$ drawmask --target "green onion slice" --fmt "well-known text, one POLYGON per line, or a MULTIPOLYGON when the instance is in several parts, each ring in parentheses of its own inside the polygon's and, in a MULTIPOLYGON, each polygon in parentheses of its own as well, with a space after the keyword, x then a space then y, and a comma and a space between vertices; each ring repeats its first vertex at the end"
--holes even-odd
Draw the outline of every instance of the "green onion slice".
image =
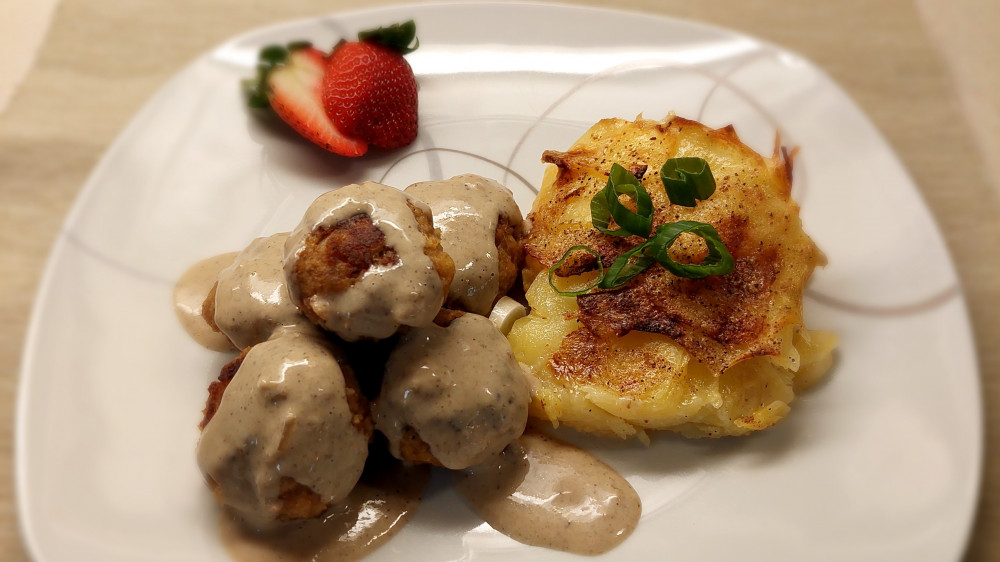
POLYGON ((671 203, 688 207, 695 207, 698 200, 705 200, 713 194, 716 188, 715 179, 708 164, 704 159, 696 157, 669 158, 660 169, 660 177, 671 203))
POLYGON ((652 230, 652 220, 653 210, 651 198, 638 179, 619 164, 612 164, 607 185, 591 199, 591 214, 594 227, 602 233, 624 237, 632 235, 648 237, 652 230), (636 203, 636 212, 632 211, 621 203, 619 198, 622 194, 630 198, 636 203), (619 228, 615 229, 610 228, 612 218, 619 228))
POLYGON ((656 260, 647 254, 652 241, 652 238, 620 255, 610 267, 599 283, 599 287, 603 289, 613 289, 624 285, 654 264, 656 260))
POLYGON ((731 272, 734 266, 734 260, 714 227, 708 224, 695 221, 681 221, 674 223, 668 223, 658 227, 655 235, 650 240, 646 254, 676 276, 692 279, 698 279, 714 275, 725 275, 731 272), (706 242, 708 249, 708 254, 700 264, 683 264, 675 262, 669 255, 668 251, 680 234, 687 232, 699 236, 706 242))
POLYGON ((565 296, 576 296, 584 294, 601 283, 605 276, 603 265, 600 255, 594 250, 588 246, 584 245, 579 245, 569 248, 559 260, 554 265, 549 268, 548 275, 548 281, 551 287, 559 294, 565 296), (585 251, 590 253, 597 257, 598 271, 598 275, 594 281, 582 288, 565 291, 558 288, 554 282, 555 272, 574 251, 585 251))
MULTIPOLYGON (((656 263, 660 264, 671 273, 682 278, 699 279, 715 275, 726 275, 734 269, 734 260, 715 228, 709 224, 695 221, 682 221, 660 225, 651 238, 653 210, 651 198, 638 179, 619 164, 612 164, 607 185, 591 199, 591 216, 594 227, 602 233, 624 237, 635 235, 647 238, 644 242, 621 254, 605 272, 600 255, 589 246, 581 245, 570 247, 557 262, 549 268, 548 283, 558 294, 565 296, 579 296, 596 287, 602 289, 614 289, 624 285, 656 263), (599 271, 596 279, 585 286, 563 291, 555 285, 556 272, 573 252, 584 251, 597 257, 599 271), (699 264, 680 264, 670 257, 669 250, 680 235, 690 233, 704 239, 708 249, 708 255, 699 264), (636 207, 635 213, 622 204, 619 198, 623 195, 631 198, 636 207), (619 228, 611 229, 612 219, 619 228)), ((712 195, 716 187, 715 181, 707 162, 700 158, 673 158, 664 163, 659 173, 671 203, 691 207, 712 195)))

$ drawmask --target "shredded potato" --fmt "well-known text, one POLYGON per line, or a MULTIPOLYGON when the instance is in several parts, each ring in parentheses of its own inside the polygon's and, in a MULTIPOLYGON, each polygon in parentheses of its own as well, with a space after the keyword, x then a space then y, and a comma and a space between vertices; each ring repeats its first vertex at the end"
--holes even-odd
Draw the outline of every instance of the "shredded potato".
MULTIPOLYGON (((805 329, 801 313, 803 288, 816 265, 823 263, 823 255, 801 228, 797 206, 790 196, 791 166, 781 151, 766 159, 744 145, 731 128, 711 129, 696 122, 670 116, 665 121, 608 119, 597 123, 566 152, 546 152, 543 159, 550 164, 530 217, 532 227, 525 247, 528 260, 524 274, 531 314, 515 323, 508 337, 518 359, 528 367, 534 383, 532 415, 589 432, 644 438, 644 429, 672 430, 688 436, 741 435, 771 426, 787 414, 794 394, 821 379, 831 363, 836 340, 832 334, 805 329), (695 280, 677 278, 659 266, 652 267, 623 288, 575 297, 560 296, 549 284, 546 272, 570 246, 585 244, 595 249, 606 266, 637 243, 636 237, 620 238, 600 234, 590 222, 589 200, 607 183, 607 171, 614 162, 635 172, 654 201, 654 225, 681 220, 694 220, 714 225, 736 261, 731 275, 695 280), (718 185, 715 195, 693 208, 670 205, 657 172, 667 157, 697 156, 709 161, 718 185)), ((589 275, 596 269, 596 260, 565 263, 561 275, 589 275)), ((699 261, 703 246, 691 244, 690 255, 677 258, 699 261)))

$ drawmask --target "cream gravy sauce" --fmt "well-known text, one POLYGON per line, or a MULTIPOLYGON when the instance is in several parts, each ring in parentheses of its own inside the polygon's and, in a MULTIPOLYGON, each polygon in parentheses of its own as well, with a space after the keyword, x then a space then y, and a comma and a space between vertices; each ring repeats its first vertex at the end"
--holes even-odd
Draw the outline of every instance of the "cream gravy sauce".
POLYGON ((284 248, 285 270, 293 300, 300 303, 301 297, 294 279, 295 263, 309 235, 319 227, 331 227, 357 214, 366 214, 384 235, 386 245, 394 249, 400 259, 390 266, 374 266, 367 271, 348 289, 338 293, 311 296, 308 303, 322 320, 323 326, 349 342, 364 338, 383 339, 395 333, 400 325, 419 326, 430 324, 444 301, 442 281, 429 257, 424 254, 425 239, 407 203, 420 207, 431 217, 431 211, 425 204, 394 188, 373 182, 366 182, 360 185, 354 184, 322 194, 308 209, 299 225, 291 234, 284 248))
POLYGON ((310 323, 291 300, 287 290, 282 260, 283 249, 289 233, 280 233, 267 237, 257 238, 238 254, 232 264, 218 273, 218 285, 215 296, 215 324, 240 350, 268 339, 276 328, 310 323))
MULTIPOLYGON (((295 284, 285 281, 306 238, 318 226, 328 227, 357 214, 368 214, 400 257, 398 264, 366 272, 351 289, 336 295, 318 295, 310 304, 330 322, 325 326, 347 340, 386 337, 403 325, 421 327, 408 330, 391 354, 379 399, 374 406, 375 421, 397 456, 402 430, 412 427, 444 466, 462 470, 457 488, 481 517, 497 530, 525 544, 589 555, 608 552, 634 530, 641 512, 641 500, 625 479, 587 452, 531 431, 523 434, 530 397, 529 385, 506 340, 486 318, 468 313, 445 328, 430 324, 443 300, 440 277, 423 251, 424 239, 406 202, 427 206, 390 187, 366 181, 318 197, 294 232, 255 240, 246 250, 205 259, 188 270, 175 287, 175 310, 191 336, 210 349, 231 350, 230 337, 240 345, 253 346, 224 395, 218 411, 204 429, 197 451, 199 467, 219 488, 220 499, 240 515, 224 509, 219 528, 226 548, 237 562, 325 562, 361 559, 396 533, 414 513, 427 480, 428 468, 370 462, 361 475, 368 452, 367 438, 352 425, 337 350, 297 311, 295 284), (281 477, 289 477, 315 491, 331 507, 319 518, 289 522, 276 522, 281 477), (201 317, 201 303, 218 278, 216 321, 230 336, 211 330, 201 317)), ((430 201, 435 222, 442 230, 442 247, 456 260, 456 279, 451 296, 471 311, 487 314, 498 293, 496 226, 499 215, 520 226, 522 217, 507 188, 478 176, 464 175, 441 182, 425 182, 407 188, 418 198, 430 201)))
POLYGON ((637 493, 620 474, 588 452, 529 430, 495 460, 467 470, 461 474, 457 487, 478 515, 498 531, 522 543, 581 554, 594 555, 606 552, 620 543, 634 531, 641 514, 641 503, 637 493))
POLYGON ((480 463, 494 456, 521 434, 526 424, 530 397, 527 380, 506 339, 486 317, 466 313, 444 328, 434 325, 410 330, 392 352, 387 363, 381 392, 373 407, 376 427, 387 437, 394 456, 400 457, 399 444, 406 428, 411 427, 429 447, 435 458, 448 468, 461 469, 480 463))
POLYGON ((211 350, 224 352, 234 350, 233 345, 225 335, 212 329, 202 316, 202 305, 215 282, 220 271, 230 266, 237 255, 237 252, 230 252, 205 259, 197 262, 187 269, 178 280, 173 291, 174 310, 183 328, 197 343, 211 350))
POLYGON ((223 544, 236 562, 326 562, 359 560, 388 540, 406 524, 416 509, 428 479, 429 471, 426 466, 405 466, 394 462, 384 467, 372 467, 370 462, 358 484, 343 502, 332 507, 321 517, 303 521, 281 523, 264 531, 257 531, 249 528, 225 512, 220 517, 220 527, 223 544))
POLYGON ((251 348, 224 393, 217 412, 204 428, 197 449, 198 465, 207 478, 218 485, 217 495, 251 524, 264 525, 276 519, 282 506, 279 496, 280 478, 289 477, 311 489, 327 504, 339 501, 346 497, 360 477, 368 453, 368 438, 352 425, 353 414, 347 400, 344 378, 337 360, 338 352, 323 337, 282 327, 270 339, 251 348))
POLYGON ((456 274, 449 290, 449 303, 455 303, 463 309, 482 315, 488 315, 493 304, 499 296, 499 251, 495 242, 498 219, 501 215, 507 217, 510 223, 519 228, 522 223, 521 213, 509 189, 493 180, 472 174, 464 174, 446 180, 422 182, 410 185, 405 191, 428 204, 433 212, 434 225, 441 230, 441 246, 455 261, 456 274))

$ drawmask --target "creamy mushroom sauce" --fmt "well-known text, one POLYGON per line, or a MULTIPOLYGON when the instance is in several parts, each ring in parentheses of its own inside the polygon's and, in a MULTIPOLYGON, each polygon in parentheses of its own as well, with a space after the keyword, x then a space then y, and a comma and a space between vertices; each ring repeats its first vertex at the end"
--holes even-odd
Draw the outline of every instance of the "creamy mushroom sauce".
POLYGON ((613 469, 586 451, 529 430, 493 461, 463 471, 456 487, 478 515, 498 531, 522 543, 581 554, 592 555, 606 552, 621 543, 635 529, 641 514, 641 504, 639 496, 626 480, 613 469))
POLYGON ((367 466, 361 480, 344 501, 332 507, 320 517, 302 521, 280 523, 265 530, 251 529, 225 512, 220 515, 220 526, 223 543, 232 557, 239 562, 332 562, 359 560, 388 540, 406 524, 417 508, 430 472, 426 466, 405 466, 397 462, 380 461, 367 466))
POLYGON ((509 189, 493 180, 472 174, 464 174, 446 180, 415 183, 406 188, 406 192, 427 203, 433 212, 434 225, 441 230, 441 246, 454 260, 456 272, 449 290, 448 302, 458 304, 462 309, 482 315, 488 315, 493 304, 499 296, 499 251, 496 245, 496 231, 499 217, 504 215, 515 228, 520 228, 523 222, 520 211, 509 189))
POLYGON ((360 477, 368 452, 368 438, 351 423, 354 415, 348 402, 344 377, 338 362, 339 353, 323 336, 295 329, 281 328, 270 339, 251 348, 224 393, 216 413, 204 428, 197 449, 198 465, 211 483, 216 484, 219 498, 253 525, 265 525, 275 520, 281 507, 279 484, 281 477, 288 477, 309 488, 326 504, 339 501, 346 497, 360 477))
POLYGON ((393 455, 401 459, 399 444, 407 427, 412 428, 427 445, 436 459, 446 468, 461 469, 483 462, 496 455, 524 431, 531 399, 527 380, 506 339, 486 317, 465 313, 446 328, 435 325, 413 329, 404 335, 388 359, 380 394, 373 406, 375 425, 387 438, 393 455))
POLYGON ((401 325, 420 326, 430 324, 444 300, 443 283, 429 257, 424 254, 425 239, 407 203, 420 207, 431 217, 430 209, 425 204, 394 188, 373 182, 366 182, 360 185, 354 184, 323 194, 313 202, 287 241, 284 250, 285 270, 293 302, 302 302, 294 277, 295 265, 309 235, 319 227, 329 228, 358 214, 366 214, 384 235, 386 246, 394 248, 399 260, 390 266, 372 266, 350 288, 334 294, 316 295, 309 298, 310 306, 322 320, 323 326, 349 342, 364 338, 385 338, 395 333, 401 325))
POLYGON ((282 260, 283 249, 289 233, 280 233, 267 237, 257 238, 238 254, 232 264, 219 272, 217 289, 215 295, 215 310, 214 319, 217 326, 238 348, 243 349, 268 339, 277 327, 311 324, 299 311, 288 294, 282 260))
POLYGON ((198 261, 186 270, 176 283, 173 294, 174 309, 183 328, 197 343, 211 350, 223 352, 233 350, 233 345, 225 335, 211 328, 202 315, 202 307, 206 297, 215 283, 220 271, 230 266, 238 253, 230 252, 198 261))

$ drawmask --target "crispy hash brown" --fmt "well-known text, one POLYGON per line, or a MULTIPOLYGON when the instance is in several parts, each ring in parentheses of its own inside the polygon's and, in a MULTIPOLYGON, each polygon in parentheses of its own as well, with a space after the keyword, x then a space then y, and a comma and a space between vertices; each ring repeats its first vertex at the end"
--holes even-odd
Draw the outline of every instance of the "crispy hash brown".
MULTIPOLYGON (((532 414, 593 432, 630 436, 645 429, 671 429, 690 435, 734 435, 770 426, 785 416, 796 389, 823 375, 836 341, 832 335, 806 331, 802 325, 802 292, 815 266, 825 262, 820 251, 802 229, 797 205, 791 198, 791 163, 778 147, 771 158, 764 158, 742 143, 731 127, 714 130, 694 121, 672 116, 663 121, 606 119, 596 124, 566 152, 546 151, 542 158, 549 166, 531 213, 524 274, 532 314, 516 323, 509 337, 519 360, 529 366, 536 381, 532 414), (656 265, 619 290, 595 291, 577 298, 560 296, 548 284, 546 270, 572 246, 585 244, 597 251, 604 266, 643 240, 608 236, 593 228, 589 201, 606 184, 610 166, 619 163, 639 178, 653 200, 654 226, 688 219, 714 225, 736 262, 729 275, 694 280, 677 277, 656 265), (716 194, 692 208, 670 204, 659 178, 659 167, 670 157, 699 156, 707 161, 717 181, 716 194)), ((678 262, 700 262, 707 250, 699 239, 681 237, 671 249, 671 257, 678 262)), ((565 261, 559 275, 594 275, 597 259, 580 252, 581 258, 565 261)))

